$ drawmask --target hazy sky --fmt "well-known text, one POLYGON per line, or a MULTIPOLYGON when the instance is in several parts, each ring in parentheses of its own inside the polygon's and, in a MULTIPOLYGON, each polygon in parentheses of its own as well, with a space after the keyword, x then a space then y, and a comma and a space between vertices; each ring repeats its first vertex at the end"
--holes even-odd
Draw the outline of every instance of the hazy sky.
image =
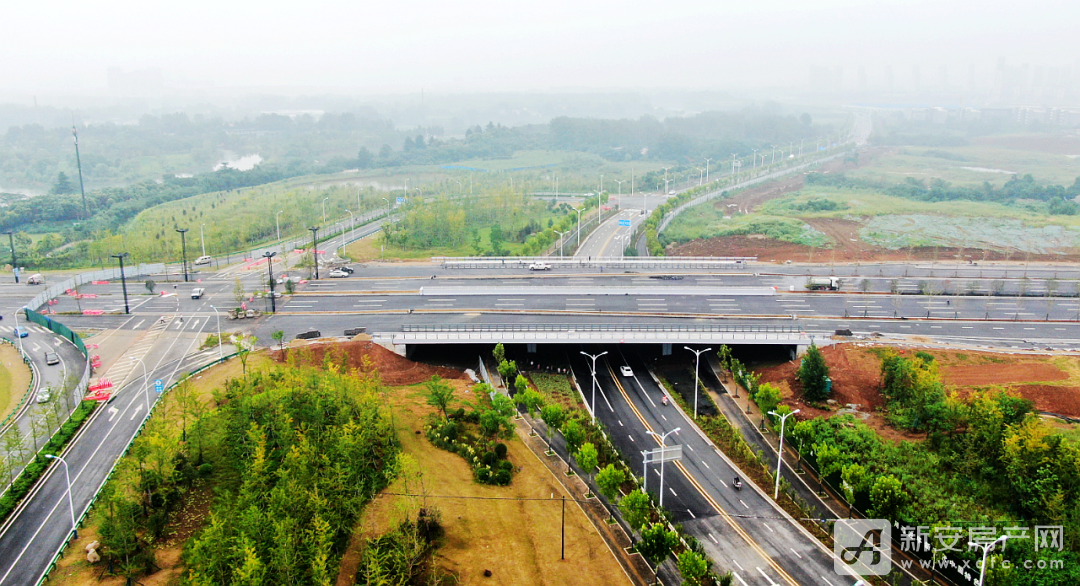
POLYGON ((30 94, 106 92, 108 67, 128 69, 160 68, 166 87, 336 88, 369 92, 507 90, 511 91, 577 88, 732 88, 767 85, 790 86, 805 83, 810 66, 844 67, 846 79, 853 79, 858 65, 865 65, 872 84, 890 64, 901 82, 918 63, 926 80, 938 76, 942 63, 964 79, 970 62, 988 73, 1000 55, 1014 65, 1025 62, 1053 66, 1078 63, 1076 28, 1080 18, 1080 2, 1066 0, 1016 1, 956 1, 766 0, 754 2, 679 1, 641 2, 431 0, 252 2, 194 0, 183 2, 38 0, 5 3, 0 21, 0 92, 30 94))

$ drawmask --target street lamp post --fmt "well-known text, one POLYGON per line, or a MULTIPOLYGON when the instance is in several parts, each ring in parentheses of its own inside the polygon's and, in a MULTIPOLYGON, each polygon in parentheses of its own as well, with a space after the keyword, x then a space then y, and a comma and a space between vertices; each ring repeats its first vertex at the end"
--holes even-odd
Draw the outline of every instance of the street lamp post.
MULTIPOLYGON (((350 214, 350 235, 355 237, 355 215, 351 211, 346 209, 345 211, 350 214)), ((345 245, 343 236, 343 249, 345 245)), ((359 207, 357 213, 361 213, 359 207)))
POLYGON ((219 352, 219 359, 223 358, 222 342, 221 337, 220 322, 220 318, 219 313, 217 309, 213 304, 209 306, 214 310, 217 326, 217 332, 219 352))
POLYGON ((78 536, 74 513, 73 503, 71 494, 72 486, 67 462, 62 458, 58 456, 50 454, 46 454, 45 458, 57 460, 63 464, 65 469, 65 474, 67 482, 67 489, 70 515, 71 515, 73 539, 77 540, 78 536))
POLYGON ((579 352, 592 360, 592 368, 591 372, 592 380, 592 397, 591 401, 592 405, 591 409, 592 421, 595 425, 596 418, 595 413, 595 399, 597 383, 596 376, 596 360, 600 357, 607 354, 607 350, 596 355, 591 355, 583 351, 579 352))
POLYGON ((753 167, 756 168, 757 166, 757 158, 756 153, 757 153, 759 149, 752 149, 753 153, 754 160, 753 163, 753 167))
POLYGON ((188 273, 186 261, 186 232, 190 229, 186 228, 180 229, 179 228, 174 230, 179 233, 180 233, 182 241, 182 259, 184 279, 185 282, 188 282, 188 273))
MULTIPOLYGON (((663 434, 659 434, 650 430, 647 433, 656 437, 660 438, 661 446, 665 448, 666 438, 670 434, 679 432, 681 428, 678 427, 663 434)), ((659 504, 662 509, 663 506, 663 497, 664 475, 664 467, 665 459, 662 454, 661 461, 661 468, 660 491, 659 504)))
POLYGON ((575 210, 577 214, 577 227, 576 246, 580 246, 581 241, 580 238, 581 216, 581 209, 579 208, 575 210))
POLYGON ((14 245, 13 238, 13 231, 4 232, 9 236, 9 241, 11 253, 13 272, 16 285, 19 283, 19 279, 14 245))
POLYGON ((706 169, 706 175, 705 180, 707 184, 709 181, 709 164, 711 160, 711 158, 705 158, 707 164, 706 169))
POLYGON ((780 417, 781 421, 780 441, 778 453, 778 460, 775 484, 774 493, 774 501, 778 498, 779 483, 781 475, 781 471, 783 450, 784 426, 787 418, 800 412, 800 408, 780 416, 776 411, 770 411, 769 414, 780 417))
POLYGON ((317 227, 311 227, 308 229, 312 232, 313 244, 313 261, 315 269, 315 280, 319 280, 318 264, 317 235, 317 231, 321 228, 317 227))
POLYGON ((699 381, 699 371, 700 355, 711 350, 711 348, 707 348, 702 350, 694 350, 688 346, 684 346, 685 349, 691 351, 696 355, 695 372, 694 401, 694 416, 696 420, 698 416, 698 403, 699 381))
POLYGON ((125 306, 125 314, 130 314, 124 269, 124 258, 128 256, 128 252, 126 252, 115 254, 110 256, 119 260, 120 273, 125 306))
POLYGON ((272 260, 276 253, 275 251, 264 251, 264 256, 267 260, 269 276, 269 280, 271 304, 271 311, 276 314, 275 284, 272 269, 272 260))
POLYGON ((621 199, 621 183, 625 181, 623 180, 615 180, 617 183, 619 187, 618 188, 618 194, 621 199))
POLYGON ((205 222, 200 225, 200 236, 202 256, 206 256, 205 243, 203 227, 205 226, 205 222))
POLYGON ((986 570, 986 562, 989 550, 994 549, 998 543, 1003 543, 1012 536, 1008 535, 1002 535, 992 542, 990 543, 983 544, 976 542, 969 542, 969 548, 975 547, 983 549, 983 555, 980 570, 980 577, 976 586, 984 586, 984 581, 986 570))
POLYGON ((280 225, 279 218, 281 213, 282 215, 283 209, 275 214, 275 221, 276 227, 277 239, 280 243, 281 238, 280 235, 280 225))
POLYGON ((665 173, 664 193, 666 194, 668 191, 668 171, 671 167, 664 167, 665 173))
POLYGON ((323 201, 322 202, 322 216, 323 222, 325 225, 326 221, 326 217, 325 204, 327 200, 328 202, 329 197, 325 197, 323 201))
POLYGON ((553 232, 560 235, 559 241, 560 255, 559 255, 561 259, 564 256, 563 251, 564 235, 570 232, 568 231, 561 231, 553 230, 553 232))
POLYGON ((391 213, 391 206, 390 202, 388 198, 380 198, 387 203, 387 217, 389 217, 391 213))

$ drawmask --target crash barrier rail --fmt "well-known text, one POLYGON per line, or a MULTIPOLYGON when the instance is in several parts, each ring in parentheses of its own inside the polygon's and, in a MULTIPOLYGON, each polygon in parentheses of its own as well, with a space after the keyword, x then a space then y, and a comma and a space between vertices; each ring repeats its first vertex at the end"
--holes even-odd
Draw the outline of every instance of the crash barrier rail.
POLYGON ((402 326, 402 333, 495 332, 655 332, 748 333, 802 333, 802 326, 743 324, 683 325, 635 324, 558 324, 469 323, 471 324, 448 324, 438 325, 406 324, 402 326))
MULTIPOLYGON (((98 487, 95 495, 86 506, 76 521, 75 528, 80 528, 89 515, 101 494, 103 488, 113 476, 121 458, 127 455, 136 439, 140 437, 145 427, 150 420, 155 410, 161 402, 155 401, 142 423, 119 457, 114 461, 109 473, 98 487)), ((56 569, 57 564, 62 557, 73 536, 72 532, 69 532, 39 580, 36 582, 36 586, 42 586, 46 583, 51 572, 56 569)), ((238 354, 232 353, 209 363, 187 374, 164 389, 162 397, 167 393, 190 378, 216 365, 227 361, 238 354)))
POLYGON ((41 326, 45 327, 54 333, 70 341, 80 352, 84 357, 88 357, 88 352, 80 336, 63 324, 48 317, 40 314, 26 306, 24 309, 26 319, 41 326))
POLYGON ((596 268, 600 267, 629 269, 658 268, 670 269, 679 268, 740 268, 751 262, 755 262, 758 257, 566 257, 432 257, 432 263, 441 265, 445 268, 478 268, 482 269, 499 268, 527 268, 534 263, 547 265, 553 268, 596 268))
POLYGON ((676 217, 685 210, 720 197, 730 191, 744 188, 785 175, 789 173, 820 164, 843 156, 848 154, 849 150, 844 150, 835 154, 805 162, 793 167, 789 167, 713 191, 697 197, 677 207, 664 215, 663 219, 657 228, 657 234, 663 231, 670 223, 676 217))

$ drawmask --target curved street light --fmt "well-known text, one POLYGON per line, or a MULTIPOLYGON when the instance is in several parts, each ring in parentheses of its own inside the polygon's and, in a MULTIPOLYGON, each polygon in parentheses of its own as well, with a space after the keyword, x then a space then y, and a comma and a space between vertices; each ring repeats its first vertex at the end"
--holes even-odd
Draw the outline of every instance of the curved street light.
POLYGON ((769 411, 769 414, 780 417, 781 421, 780 441, 778 453, 778 460, 776 478, 774 492, 774 500, 778 499, 779 482, 781 475, 782 458, 783 452, 784 425, 787 418, 800 412, 800 408, 788 413, 781 415, 774 411, 769 411))
MULTIPOLYGON (((678 427, 663 434, 659 434, 653 431, 649 430, 646 432, 650 435, 660 438, 661 446, 665 448, 666 438, 670 434, 679 432, 682 427, 678 427)), ((660 491, 659 502, 661 509, 663 506, 664 469, 664 464, 665 460, 662 456, 661 461, 661 470, 660 491)))

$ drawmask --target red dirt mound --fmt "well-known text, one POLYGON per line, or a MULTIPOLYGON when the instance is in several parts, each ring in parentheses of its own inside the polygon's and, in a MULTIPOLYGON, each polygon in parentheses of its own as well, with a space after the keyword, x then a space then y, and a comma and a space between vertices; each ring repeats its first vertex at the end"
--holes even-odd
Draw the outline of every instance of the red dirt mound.
MULTIPOLYGON (((872 411, 884 405, 883 399, 878 391, 880 363, 876 356, 865 352, 853 352, 849 345, 841 345, 822 347, 821 351, 830 369, 830 376, 833 382, 831 398, 843 405, 850 403, 859 404, 861 411, 872 411)), ((791 391, 790 395, 785 392, 785 399, 802 399, 796 376, 799 361, 792 361, 777 366, 761 369, 761 382, 770 382, 791 391)))
POLYGON ((1000 363, 965 366, 950 366, 943 368, 941 372, 945 384, 964 386, 981 386, 1031 382, 1045 382, 1069 379, 1068 374, 1051 364, 1039 363, 1017 363, 1011 364, 1000 363))
MULTIPOLYGON (((445 367, 436 367, 412 361, 370 341, 353 341, 349 342, 338 342, 318 343, 296 348, 287 349, 286 353, 298 353, 306 363, 321 364, 328 351, 343 352, 348 358, 348 367, 360 370, 375 369, 383 383, 390 386, 408 385, 421 383, 436 375, 446 379, 462 379, 467 378, 463 372, 445 367), (365 357, 369 362, 365 366, 365 357)), ((278 350, 271 353, 275 360, 283 362, 284 358, 278 350)))
POLYGON ((1033 401, 1038 410, 1074 417, 1080 417, 1080 389, 1073 387, 1067 387, 1048 385, 1019 385, 1014 388, 1020 395, 1033 401))

